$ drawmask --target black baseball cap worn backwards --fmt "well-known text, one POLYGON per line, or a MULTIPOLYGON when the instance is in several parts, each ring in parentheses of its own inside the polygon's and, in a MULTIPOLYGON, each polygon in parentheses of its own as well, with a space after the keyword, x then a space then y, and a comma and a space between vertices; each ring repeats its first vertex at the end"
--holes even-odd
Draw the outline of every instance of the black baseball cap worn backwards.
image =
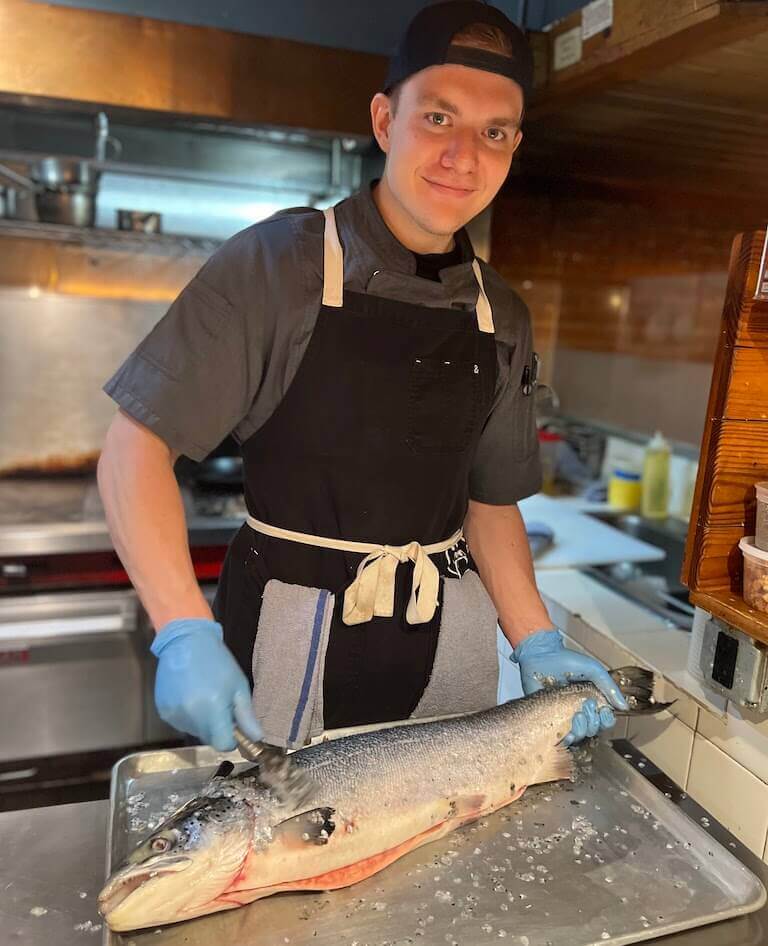
POLYGON ((513 80, 521 87, 525 101, 529 98, 533 82, 533 58, 524 33, 498 9, 479 0, 444 0, 423 8, 412 20, 390 64, 384 90, 388 95, 396 85, 425 68, 445 64, 457 64, 503 75, 513 80), (509 56, 471 47, 451 44, 453 37, 463 29, 475 23, 499 28, 510 40, 512 52, 509 56))

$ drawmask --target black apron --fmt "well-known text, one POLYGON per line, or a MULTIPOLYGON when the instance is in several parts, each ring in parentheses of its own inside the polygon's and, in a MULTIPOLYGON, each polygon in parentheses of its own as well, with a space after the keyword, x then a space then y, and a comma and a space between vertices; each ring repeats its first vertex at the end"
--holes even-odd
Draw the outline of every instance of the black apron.
MULTIPOLYGON (((343 258, 332 211, 326 211, 324 299, 311 339, 290 387, 270 419, 242 445, 246 504, 251 516, 273 526, 330 538, 399 546, 415 541, 424 546, 447 538, 461 528, 467 511, 469 475, 478 442, 494 396, 498 368, 492 321, 478 265, 473 263, 486 313, 483 331, 476 312, 416 305, 343 289, 343 258)), ((413 713, 431 676, 441 625, 444 581, 458 579, 473 565, 463 538, 433 559, 441 576, 440 603, 430 621, 411 625, 404 619, 415 565, 408 561, 396 567, 393 615, 349 626, 342 621, 342 598, 362 559, 362 554, 316 547, 262 534, 245 524, 233 540, 225 561, 214 606, 228 645, 252 682, 253 654, 265 585, 274 580, 293 586, 328 590, 336 596, 321 676, 323 722, 325 729, 406 718, 413 713)), ((277 636, 278 645, 286 644, 286 667, 291 658, 290 645, 277 636)), ((492 641, 483 642, 496 653, 495 622, 492 641)))

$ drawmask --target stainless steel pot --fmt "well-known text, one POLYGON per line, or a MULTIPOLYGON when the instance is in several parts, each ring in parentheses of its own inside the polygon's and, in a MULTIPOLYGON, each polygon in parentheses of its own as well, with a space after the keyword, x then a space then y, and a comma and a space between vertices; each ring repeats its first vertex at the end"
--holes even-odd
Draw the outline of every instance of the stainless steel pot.
POLYGON ((55 157, 47 157, 33 164, 30 176, 35 183, 47 189, 55 191, 74 188, 80 191, 94 194, 98 191, 100 172, 95 170, 90 162, 85 160, 64 159, 55 157))
MULTIPOLYGON (((31 176, 27 178, 0 164, 0 180, 9 181, 15 191, 29 195, 34 201, 38 220, 45 222, 83 227, 93 227, 95 220, 99 174, 85 161, 46 158, 34 165, 31 176)), ((14 206, 18 207, 18 197, 14 206)))
POLYGON ((37 212, 40 220, 51 223, 69 225, 79 227, 94 227, 96 212, 96 193, 73 187, 69 188, 56 190, 44 189, 36 193, 36 202, 37 212))
POLYGON ((35 196, 33 192, 11 187, 4 188, 0 187, 0 217, 19 220, 34 221, 38 220, 35 196))

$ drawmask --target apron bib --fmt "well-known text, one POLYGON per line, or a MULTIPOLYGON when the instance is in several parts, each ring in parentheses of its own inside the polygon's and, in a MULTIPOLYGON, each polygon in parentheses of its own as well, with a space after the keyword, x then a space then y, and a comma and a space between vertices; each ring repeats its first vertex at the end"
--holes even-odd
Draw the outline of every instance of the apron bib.
POLYGON ((418 305, 343 289, 343 256, 332 208, 325 211, 323 300, 314 331, 290 387, 270 419, 242 445, 246 505, 251 515, 228 549, 214 607, 228 645, 253 684, 255 709, 270 743, 296 748, 324 729, 486 708, 495 704, 498 674, 496 613, 471 561, 461 530, 467 508, 469 472, 495 390, 497 365, 492 316, 477 260, 472 264, 480 291, 475 312, 418 305))

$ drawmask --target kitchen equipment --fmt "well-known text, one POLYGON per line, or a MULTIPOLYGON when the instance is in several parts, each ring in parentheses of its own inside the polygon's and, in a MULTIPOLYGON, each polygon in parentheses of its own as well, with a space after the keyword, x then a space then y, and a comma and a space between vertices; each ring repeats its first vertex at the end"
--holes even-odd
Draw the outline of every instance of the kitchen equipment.
POLYGON ((150 212, 118 209, 117 212, 117 229, 125 231, 141 232, 148 234, 157 234, 161 233, 161 214, 156 212, 150 212))
POLYGON ((89 227, 95 223, 96 197, 98 186, 98 173, 94 172, 87 161, 46 158, 33 165, 29 178, 19 174, 6 166, 0 165, 0 180, 10 181, 19 192, 33 195, 38 219, 43 222, 89 227))
MULTIPOLYGON (((353 886, 326 893, 285 893, 241 908, 166 927, 121 934, 106 932, 104 946, 132 943, 136 946, 200 946, 214 942, 231 942, 243 946, 283 946, 284 942, 337 946, 342 942, 491 943, 502 935, 519 944, 523 934, 530 946, 585 946, 597 943, 622 946, 758 910, 767 898, 762 884, 733 854, 686 814, 608 744, 599 744, 579 782, 536 786, 517 803, 405 856, 376 875, 353 886)), ((159 821, 167 811, 170 792, 178 806, 193 796, 212 774, 223 757, 206 747, 128 755, 113 768, 107 847, 107 873, 123 861, 130 850, 148 835, 147 820, 159 821)), ((344 729, 326 735, 345 735, 344 729)))
POLYGON ((768 551, 763 551, 755 545, 755 536, 748 536, 741 539, 739 543, 739 547, 743 554, 744 560, 743 587, 743 596, 746 603, 751 607, 757 610, 768 613, 768 551))
POLYGON ((525 529, 532 557, 534 560, 543 554, 553 546, 555 539, 555 534, 552 528, 545 523, 532 521, 525 522, 525 529))
MULTIPOLYGON (((97 197, 101 172, 95 168, 93 160, 47 156, 33 163, 28 178, 0 164, 0 182, 4 179, 21 192, 34 195, 37 217, 40 221, 82 227, 94 227, 97 197)), ((122 149, 121 143, 109 133, 108 117, 101 111, 96 118, 96 139, 94 151, 95 161, 104 162, 108 146, 111 142, 118 155, 122 149)), ((16 216, 7 212, 5 216, 16 216)))
MULTIPOLYGON (((765 646, 735 628, 716 618, 709 617, 705 621, 701 635, 696 672, 708 686, 735 703, 756 712, 768 713, 768 651, 765 646)), ((696 644, 692 641, 692 650, 696 644)))
POLYGON ((28 190, 10 186, 4 187, 0 186, 0 218, 33 221, 38 220, 34 194, 28 190))
POLYGON ((283 749, 249 739, 238 727, 234 726, 234 733, 239 751, 244 758, 260 766, 260 779, 272 789, 285 804, 300 805, 310 796, 313 790, 313 782, 301 769, 291 764, 290 755, 283 749))
POLYGON ((137 639, 137 598, 133 591, 104 591, 12 596, 0 598, 0 717, 7 722, 0 740, 0 761, 89 751, 120 746, 134 746, 142 743, 142 657, 137 639))
POLYGON ((755 484, 757 508, 756 509, 756 527, 755 544, 759 550, 768 552, 768 481, 755 484))

